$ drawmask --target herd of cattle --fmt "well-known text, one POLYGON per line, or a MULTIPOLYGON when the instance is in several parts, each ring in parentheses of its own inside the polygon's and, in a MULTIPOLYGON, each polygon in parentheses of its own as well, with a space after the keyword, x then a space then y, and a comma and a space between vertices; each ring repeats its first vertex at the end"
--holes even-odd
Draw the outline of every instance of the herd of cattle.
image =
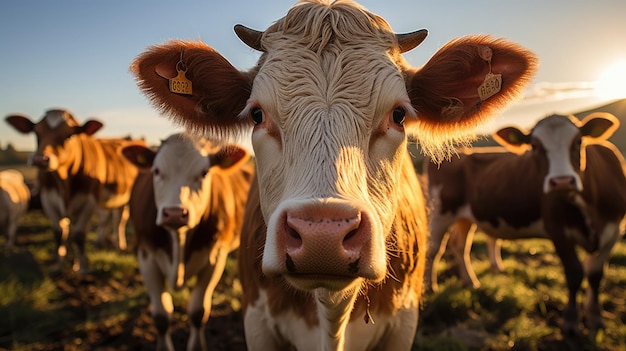
MULTIPOLYGON (((583 319, 590 331, 603 327, 598 295, 604 268, 612 248, 622 235, 626 208, 626 182, 623 157, 607 139, 619 126, 618 119, 603 112, 580 121, 572 116, 553 115, 538 122, 530 132, 504 127, 494 137, 509 150, 454 149, 454 145, 471 140, 473 127, 493 115, 517 96, 533 75, 538 61, 530 51, 510 41, 484 36, 466 36, 446 44, 421 69, 408 65, 401 54, 418 46, 426 37, 426 30, 396 35, 383 19, 352 2, 339 0, 334 2, 302 1, 263 32, 237 25, 234 31, 245 44, 262 53, 256 67, 246 72, 235 69, 222 55, 202 42, 172 41, 145 50, 130 66, 140 88, 161 112, 191 131, 168 136, 157 149, 130 138, 98 139, 93 136, 104 124, 90 119, 81 125, 67 110, 50 110, 36 123, 21 115, 7 116, 6 121, 20 133, 34 133, 38 144, 31 163, 39 168, 37 187, 44 213, 51 220, 60 267, 72 244, 77 247, 77 271, 89 272, 85 241, 89 220, 97 212, 101 227, 111 217, 119 249, 126 249, 125 228, 129 219, 137 239, 136 255, 158 333, 157 349, 174 349, 168 331, 174 305, 168 290, 182 288, 190 277, 197 277, 187 308, 190 322, 189 350, 206 349, 204 327, 211 312, 211 295, 221 277, 229 253, 238 249, 245 336, 249 350, 409 350, 414 340, 423 293, 437 288, 436 265, 449 236, 461 278, 468 286, 479 286, 468 259, 473 233, 477 227, 491 238, 490 249, 497 267, 500 239, 551 238, 564 269, 569 295, 562 326, 567 335, 580 332, 576 294, 584 277, 589 281, 583 319), (425 182, 420 182, 407 148, 408 136, 415 136, 430 160, 425 163, 425 182), (251 130, 254 155, 228 140, 251 130), (577 257, 576 246, 588 252, 584 267, 577 257)), ((29 193, 19 172, 0 172, 1 197, 0 215, 8 246, 14 245, 18 217, 26 211, 29 193)))

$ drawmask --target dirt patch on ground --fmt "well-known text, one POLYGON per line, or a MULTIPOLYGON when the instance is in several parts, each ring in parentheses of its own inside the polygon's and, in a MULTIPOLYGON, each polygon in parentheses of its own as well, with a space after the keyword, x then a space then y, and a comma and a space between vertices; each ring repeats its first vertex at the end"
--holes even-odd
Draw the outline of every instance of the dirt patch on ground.
MULTIPOLYGON (((0 350, 117 350, 155 350, 157 333, 149 311, 149 301, 144 289, 138 272, 126 277, 122 280, 111 277, 107 272, 95 272, 84 276, 71 272, 51 275, 53 283, 56 287, 49 300, 50 311, 23 319, 13 316, 4 316, 15 320, 9 330, 0 330, 0 350), (24 329, 34 326, 45 331, 37 340, 23 341, 24 329)), ((226 300, 225 302, 214 304, 206 330, 209 350, 246 350, 241 312, 234 311, 226 300)), ((187 316, 184 310, 185 304, 176 305, 171 327, 173 343, 177 350, 185 350, 188 334, 187 316)), ((23 271, 34 272, 30 279, 37 280, 42 277, 42 269, 28 252, 22 251, 4 256, 9 265, 23 271)), ((228 293, 231 288, 225 284, 233 282, 227 277, 216 289, 216 294, 228 293)))

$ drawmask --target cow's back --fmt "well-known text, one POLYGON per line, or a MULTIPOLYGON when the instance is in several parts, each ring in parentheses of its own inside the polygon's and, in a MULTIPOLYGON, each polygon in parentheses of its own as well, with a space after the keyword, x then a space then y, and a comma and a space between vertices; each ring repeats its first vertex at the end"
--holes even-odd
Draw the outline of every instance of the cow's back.
POLYGON ((27 209, 30 196, 30 191, 25 183, 22 174, 15 170, 6 170, 0 172, 0 225, 3 225, 4 221, 8 220, 12 217, 23 214, 27 209))
POLYGON ((541 186, 543 179, 529 154, 519 155, 502 150, 494 152, 491 147, 485 152, 477 151, 470 153, 460 153, 458 158, 454 157, 448 162, 443 161, 440 165, 428 164, 428 176, 429 196, 439 202, 436 210, 439 215, 449 214, 458 215, 460 210, 465 206, 470 209, 471 219, 499 228, 502 220, 516 228, 527 227, 541 218, 540 206, 542 193, 541 186))
POLYGON ((136 167, 129 162, 121 155, 120 150, 123 146, 129 143, 135 143, 139 142, 121 138, 119 139, 94 139, 99 145, 104 159, 100 166, 105 166, 104 173, 102 180, 102 187, 100 191, 100 203, 105 207, 114 208, 123 205, 129 201, 131 189, 137 176, 138 171, 136 167))

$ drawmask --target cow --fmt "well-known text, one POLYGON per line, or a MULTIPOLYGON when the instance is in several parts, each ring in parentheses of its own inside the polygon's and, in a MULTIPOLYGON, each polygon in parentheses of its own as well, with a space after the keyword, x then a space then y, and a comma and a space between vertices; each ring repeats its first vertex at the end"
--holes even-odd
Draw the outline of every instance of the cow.
POLYGON ((16 233, 19 219, 27 212, 30 198, 30 191, 28 187, 25 183, 23 175, 19 171, 12 169, 0 171, 0 235, 6 235, 7 239, 5 247, 10 250, 14 245, 16 238, 16 233))
POLYGON ((352 1, 299 1, 280 19, 263 32, 237 24, 234 31, 245 44, 262 53, 255 67, 248 71, 239 71, 214 49, 199 41, 171 41, 148 48, 130 65, 140 88, 162 113, 190 129, 225 138, 250 133, 257 167, 247 202, 238 261, 243 293, 242 301, 246 343, 249 350, 367 350, 372 349, 409 350, 414 340, 420 307, 428 230, 423 196, 407 147, 408 135, 419 136, 425 152, 442 157, 451 151, 450 144, 476 135, 473 128, 516 97, 535 71, 537 58, 530 51, 510 41, 482 35, 454 39, 435 54, 420 70, 409 65, 401 55, 419 45, 426 38, 426 29, 396 35, 385 20, 352 1))
POLYGON ((165 282, 169 283, 169 288, 180 289, 192 277, 198 277, 192 289, 187 310, 190 322, 191 331, 187 350, 206 350, 206 343, 204 329, 211 311, 211 296, 222 275, 229 253, 239 247, 241 227, 245 205, 254 167, 247 150, 234 145, 220 145, 216 142, 183 134, 173 134, 164 141, 156 151, 141 145, 123 147, 122 152, 134 165, 152 172, 140 172, 132 191, 130 203, 131 216, 130 220, 138 240, 137 255, 140 272, 151 302, 151 311, 158 333, 157 350, 174 350, 168 329, 172 315, 172 299, 166 288, 165 282))
MULTIPOLYGON (((462 154, 439 166, 427 165, 430 200, 433 206, 430 218, 431 238, 426 277, 431 280, 432 287, 436 289, 436 253, 449 226, 454 223, 454 235, 466 238, 465 247, 471 247, 471 226, 474 224, 491 238, 499 239, 546 238, 551 240, 563 266, 570 298, 563 312, 562 329, 567 336, 579 334, 579 314, 576 303, 577 292, 585 275, 588 281, 584 308, 585 324, 590 331, 596 331, 603 326, 598 296, 604 268, 614 245, 623 233, 626 210, 626 180, 624 172, 624 159, 615 146, 606 140, 619 127, 619 120, 611 114, 599 112, 591 114, 581 121, 573 116, 555 114, 542 119, 528 132, 512 127, 503 128, 495 133, 495 139, 511 152, 475 152, 462 154), (578 257, 575 247, 581 247, 587 254, 583 267, 578 257)), ((478 282, 469 262, 468 250, 463 252, 460 244, 457 254, 466 258, 459 261, 461 275, 467 283, 477 286, 478 282)))
POLYGON ((47 110, 42 119, 36 123, 21 115, 11 115, 6 117, 6 121, 18 131, 25 134, 34 133, 37 139, 37 147, 29 162, 38 167, 38 189, 44 214, 51 220, 56 247, 57 264, 59 268, 67 252, 68 237, 77 245, 78 253, 74 269, 82 274, 88 273, 88 261, 85 251, 86 230, 92 216, 98 207, 120 212, 120 216, 113 216, 121 223, 114 223, 113 228, 119 238, 125 237, 124 207, 128 204, 131 188, 138 171, 136 167, 127 161, 119 152, 120 147, 128 141, 123 138, 98 140, 92 136, 104 125, 96 120, 89 120, 81 125, 69 111, 62 109, 47 110))

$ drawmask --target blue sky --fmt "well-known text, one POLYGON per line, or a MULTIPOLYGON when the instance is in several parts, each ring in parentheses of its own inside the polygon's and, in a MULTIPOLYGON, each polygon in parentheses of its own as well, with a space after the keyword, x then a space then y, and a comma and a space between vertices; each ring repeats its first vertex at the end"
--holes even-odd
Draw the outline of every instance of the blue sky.
MULTIPOLYGON (((19 113, 38 121, 46 109, 54 107, 68 108, 81 122, 94 117, 106 125, 97 135, 146 137, 153 144, 175 131, 176 127, 167 119, 158 115, 137 88, 128 68, 132 60, 148 46, 161 43, 171 38, 201 40, 214 47, 240 69, 251 68, 259 55, 239 41, 232 30, 234 24, 240 23, 261 30, 285 14, 295 0, 249 1, 241 0, 217 1, 211 0, 153 1, 19 0, 0 4, 0 116, 19 113)), ((452 0, 362 0, 362 4, 387 20, 396 32, 406 32, 422 28, 429 29, 429 36, 421 46, 406 55, 407 61, 416 66, 423 65, 438 48, 451 39, 468 34, 488 34, 511 39, 535 51, 540 57, 539 71, 526 93, 528 99, 518 102, 487 128, 510 122, 524 127, 551 112, 571 112, 607 101, 605 97, 594 97, 592 89, 599 78, 610 66, 620 61, 626 62, 626 0, 526 0, 522 1, 452 0)), ((0 125, 0 146, 10 142, 20 150, 32 150, 35 144, 34 136, 21 136, 3 121, 0 125)))

